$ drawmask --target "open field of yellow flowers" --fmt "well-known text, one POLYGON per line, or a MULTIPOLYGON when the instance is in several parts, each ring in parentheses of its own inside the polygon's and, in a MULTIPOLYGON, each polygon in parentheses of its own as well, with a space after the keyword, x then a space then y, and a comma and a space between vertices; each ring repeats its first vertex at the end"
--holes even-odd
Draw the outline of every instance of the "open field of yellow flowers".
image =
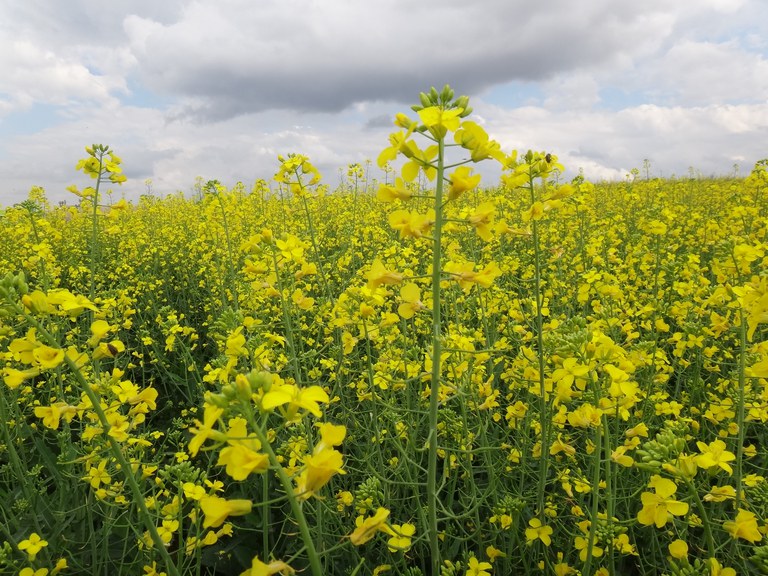
POLYGON ((517 574, 718 575, 768 574, 768 173, 762 160, 747 179, 631 180, 594 186, 580 177, 563 184, 557 158, 546 153, 507 154, 472 120, 468 100, 447 89, 422 94, 412 116, 397 115, 396 130, 377 162, 386 169, 378 184, 358 165, 351 166, 340 189, 330 192, 306 156, 280 157, 274 183, 228 189, 211 180, 195 196, 144 197, 136 203, 106 201, 106 187, 123 181, 120 159, 106 146, 93 145, 77 168, 92 178, 89 188, 72 188, 79 205, 51 208, 38 188, 26 202, 0 211, 0 458, 0 575, 333 575, 480 576, 517 574), (480 161, 500 162, 504 171, 498 188, 484 188, 471 166, 480 161))

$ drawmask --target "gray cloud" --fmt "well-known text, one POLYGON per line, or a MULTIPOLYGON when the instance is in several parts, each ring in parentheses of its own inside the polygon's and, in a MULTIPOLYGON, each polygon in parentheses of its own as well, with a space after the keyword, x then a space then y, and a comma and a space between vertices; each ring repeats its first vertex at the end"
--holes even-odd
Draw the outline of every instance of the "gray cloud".
POLYGON ((305 111, 338 112, 357 102, 372 100, 411 101, 419 90, 448 81, 461 93, 477 94, 497 84, 513 80, 541 80, 575 68, 593 68, 620 61, 656 47, 671 30, 673 17, 664 11, 665 3, 623 4, 602 0, 586 4, 560 0, 537 5, 506 0, 448 3, 434 0, 417 3, 395 0, 373 3, 334 2, 310 3, 272 0, 256 3, 230 0, 213 4, 193 3, 186 6, 178 21, 165 25, 149 17, 129 16, 125 21, 125 30, 142 79, 156 90, 188 98, 180 112, 203 120, 221 120, 241 114, 277 108, 305 111))

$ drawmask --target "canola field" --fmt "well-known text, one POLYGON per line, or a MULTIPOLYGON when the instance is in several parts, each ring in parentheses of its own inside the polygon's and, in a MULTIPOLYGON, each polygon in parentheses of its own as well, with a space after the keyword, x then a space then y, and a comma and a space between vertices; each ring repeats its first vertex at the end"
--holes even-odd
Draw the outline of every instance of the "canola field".
POLYGON ((424 93, 411 115, 400 114, 378 160, 363 166, 352 164, 335 190, 300 153, 278 158, 274 179, 226 188, 216 181, 201 183, 198 192, 117 201, 123 161, 108 146, 88 146, 70 205, 51 207, 39 188, 25 201, 0 212, 0 575, 313 575, 499 576, 510 574, 579 575, 768 575, 768 273, 768 161, 759 161, 748 178, 659 180, 630 175, 622 182, 593 184, 579 177, 567 182, 554 154, 503 151, 472 118, 468 100, 446 89, 424 93), (499 162, 503 170, 499 185, 479 181, 476 162, 499 162))

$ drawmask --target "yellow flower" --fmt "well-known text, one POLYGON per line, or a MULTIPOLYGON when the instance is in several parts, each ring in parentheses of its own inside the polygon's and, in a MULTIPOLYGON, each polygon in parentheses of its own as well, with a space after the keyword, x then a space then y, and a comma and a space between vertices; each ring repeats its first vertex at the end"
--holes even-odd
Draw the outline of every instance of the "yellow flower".
POLYGON ((530 208, 522 213, 522 218, 523 222, 527 222, 539 220, 544 216, 544 205, 541 201, 537 201, 532 204, 530 208))
POLYGON ((759 529, 755 513, 740 508, 734 521, 727 521, 723 523, 723 529, 727 531, 734 539, 740 538, 748 541, 752 543, 758 542, 762 540, 762 535, 759 529))
POLYGON ((448 131, 454 132, 460 127, 460 114, 463 112, 463 108, 454 108, 446 110, 438 106, 431 106, 419 110, 418 114, 422 122, 436 139, 442 139, 448 131))
POLYGON ((350 540, 354 546, 359 546, 368 542, 379 531, 386 531, 386 527, 385 523, 390 513, 386 508, 379 507, 373 516, 366 518, 359 516, 355 520, 356 528, 350 536, 350 540))
POLYGON ((299 499, 302 500, 306 499, 313 495, 329 482, 334 475, 347 473, 342 469, 343 463, 343 455, 339 451, 324 446, 322 449, 305 458, 303 470, 296 479, 296 492, 299 499))
POLYGON ((668 521, 670 515, 679 516, 686 515, 690 506, 686 503, 669 498, 677 491, 677 485, 671 480, 663 478, 658 475, 653 475, 648 485, 655 490, 655 493, 645 492, 641 494, 641 500, 643 507, 637 517, 640 524, 645 525, 650 525, 655 524, 657 528, 662 528, 668 521))
POLYGON ((473 189, 478 186, 481 180, 481 175, 472 175, 473 168, 466 166, 460 166, 449 176, 450 184, 447 193, 448 200, 454 200, 466 192, 473 189))
POLYGON ((367 285, 370 290, 374 290, 381 285, 392 285, 400 283, 403 279, 402 274, 394 271, 387 270, 379 259, 375 259, 372 264, 370 269, 366 277, 368 281, 367 285))
POLYGON ((416 529, 415 526, 409 523, 407 523, 400 525, 392 525, 387 532, 393 536, 387 542, 389 552, 405 552, 411 547, 412 537, 415 533, 416 529))
POLYGON ((388 219, 390 226, 394 229, 399 231, 401 238, 420 238, 427 234, 434 224, 435 220, 434 210, 430 210, 425 214, 403 210, 397 210, 389 214, 388 219))
POLYGON ((40 568, 36 570, 30 567, 25 567, 19 572, 19 576, 46 576, 50 573, 47 568, 40 568))
POLYGON ((209 438, 213 437, 220 440, 222 435, 213 429, 213 427, 224 413, 223 409, 212 404, 206 403, 204 407, 203 422, 196 420, 196 426, 189 429, 195 434, 188 444, 188 451, 191 456, 195 456, 204 442, 209 438))
POLYGON ((381 184, 377 193, 377 199, 381 201, 389 203, 398 200, 405 201, 409 200, 414 196, 415 192, 407 188, 402 178, 396 177, 394 185, 381 184))
POLYGON ((3 372, 3 379, 6 385, 11 389, 16 389, 26 380, 34 377, 40 374, 40 368, 31 368, 24 370, 20 370, 12 368, 5 368, 3 372))
POLYGON ((493 234, 491 228, 493 224, 493 218, 495 214, 495 204, 489 201, 481 203, 468 217, 467 220, 475 229, 477 233, 484 241, 489 242, 493 239, 493 234))
POLYGON ((697 446, 702 454, 696 456, 696 464, 701 467, 707 469, 718 467, 725 471, 730 475, 733 471, 732 467, 727 463, 736 459, 735 454, 726 450, 726 445, 722 440, 718 439, 708 445, 703 442, 697 442, 697 446))
POLYGON ((505 558, 506 554, 492 545, 489 545, 485 551, 488 558, 491 563, 495 562, 496 559, 501 558, 505 558))
POLYGON ((738 576, 734 568, 728 567, 722 567, 719 562, 719 561, 714 558, 709 559, 710 568, 710 572, 709 576, 738 576))
POLYGON ((492 564, 486 562, 479 562, 475 556, 471 556, 469 559, 467 569, 465 576, 491 576, 491 572, 488 571, 492 569, 492 564))
POLYGON ((269 468, 269 460, 267 455, 256 451, 252 449, 248 446, 240 443, 235 443, 220 450, 217 466, 224 466, 227 473, 231 478, 237 481, 245 480, 252 473, 263 473, 269 468))
POLYGON ((703 496, 703 501, 714 502, 722 502, 728 499, 735 499, 736 495, 736 489, 732 486, 727 485, 725 486, 721 486, 713 487, 707 494, 703 496))
POLYGON ((421 295, 419 287, 413 283, 408 283, 401 288, 400 292, 400 296, 403 301, 398 307, 398 312, 400 316, 406 319, 412 318, 416 313, 425 308, 424 304, 420 301, 421 295))
POLYGON ((302 416, 300 410, 305 410, 317 417, 321 416, 319 403, 328 403, 330 399, 322 387, 316 385, 305 388, 300 388, 296 385, 282 384, 273 384, 272 388, 262 396, 261 405, 263 410, 267 411, 279 406, 287 421, 292 422, 300 420, 302 416), (287 404, 287 408, 282 408, 287 404))
POLYGON ((682 559, 687 557, 689 547, 686 542, 680 539, 676 539, 676 540, 669 544, 668 549, 671 556, 677 559, 682 559))
POLYGON ((542 525, 540 518, 532 518, 529 522, 529 528, 526 528, 525 533, 526 539, 529 544, 533 543, 537 539, 541 540, 545 546, 549 546, 551 543, 551 535, 553 531, 552 527, 547 525, 542 525))
POLYGON ((221 526, 229 516, 239 516, 249 514, 252 508, 252 504, 250 500, 240 499, 227 500, 216 496, 206 496, 200 499, 200 507, 204 515, 203 528, 216 527, 221 526))
POLYGON ((56 402, 48 406, 41 406, 35 407, 34 412, 35 416, 42 419, 44 426, 53 429, 58 429, 62 416, 67 422, 71 422, 77 411, 76 407, 67 405, 65 402, 56 402))
POLYGON ((32 351, 33 356, 37 364, 44 369, 52 369, 57 367, 63 362, 65 355, 64 350, 50 347, 41 344, 32 351))
POLYGON ((583 404, 577 409, 569 413, 567 417, 568 422, 571 426, 583 428, 596 427, 600 425, 603 412, 601 409, 589 404, 583 404))
POLYGON ((167 545, 170 543, 173 538, 174 533, 178 531, 179 527, 179 520, 163 520, 161 526, 157 528, 158 533, 162 541, 167 545))
POLYGON ((262 562, 257 556, 252 559, 252 564, 250 568, 240 574, 240 576, 271 576, 277 574, 287 575, 296 573, 289 565, 281 561, 274 561, 268 564, 262 562))
POLYGON ((96 467, 92 466, 88 469, 88 475, 82 479, 88 481, 93 489, 99 489, 101 484, 109 485, 111 482, 111 477, 106 470, 107 461, 103 458, 96 467))
POLYGON ((489 288, 497 277, 501 275, 501 271, 496 263, 492 262, 479 272, 474 272, 474 264, 471 262, 459 262, 449 261, 445 267, 445 272, 449 274, 459 285, 466 292, 470 290, 472 285, 476 284, 485 288, 489 288))
POLYGON ((42 549, 48 545, 48 542, 44 540, 36 533, 31 533, 29 538, 22 541, 18 544, 19 550, 26 552, 31 562, 34 561, 37 555, 42 549))
MULTIPOLYGON (((582 562, 586 561, 588 554, 589 556, 588 547, 588 539, 581 536, 576 536, 574 542, 574 548, 579 551, 579 557, 582 562)), ((597 544, 595 539, 592 546, 592 557, 601 557, 604 553, 604 549, 597 544)))

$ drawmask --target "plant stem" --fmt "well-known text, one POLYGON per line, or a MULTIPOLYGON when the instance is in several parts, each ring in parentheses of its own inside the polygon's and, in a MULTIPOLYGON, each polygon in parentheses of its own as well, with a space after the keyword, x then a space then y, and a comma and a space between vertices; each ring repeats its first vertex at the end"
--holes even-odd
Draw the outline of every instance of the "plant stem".
POLYGON ((440 138, 438 142, 437 179, 434 203, 435 217, 432 271, 432 366, 429 412, 429 452, 427 476, 428 535, 430 544, 431 566, 431 574, 439 575, 441 563, 437 519, 437 470, 438 446, 437 429, 441 364, 441 304, 440 295, 441 265, 442 205, 444 170, 444 139, 440 138))

